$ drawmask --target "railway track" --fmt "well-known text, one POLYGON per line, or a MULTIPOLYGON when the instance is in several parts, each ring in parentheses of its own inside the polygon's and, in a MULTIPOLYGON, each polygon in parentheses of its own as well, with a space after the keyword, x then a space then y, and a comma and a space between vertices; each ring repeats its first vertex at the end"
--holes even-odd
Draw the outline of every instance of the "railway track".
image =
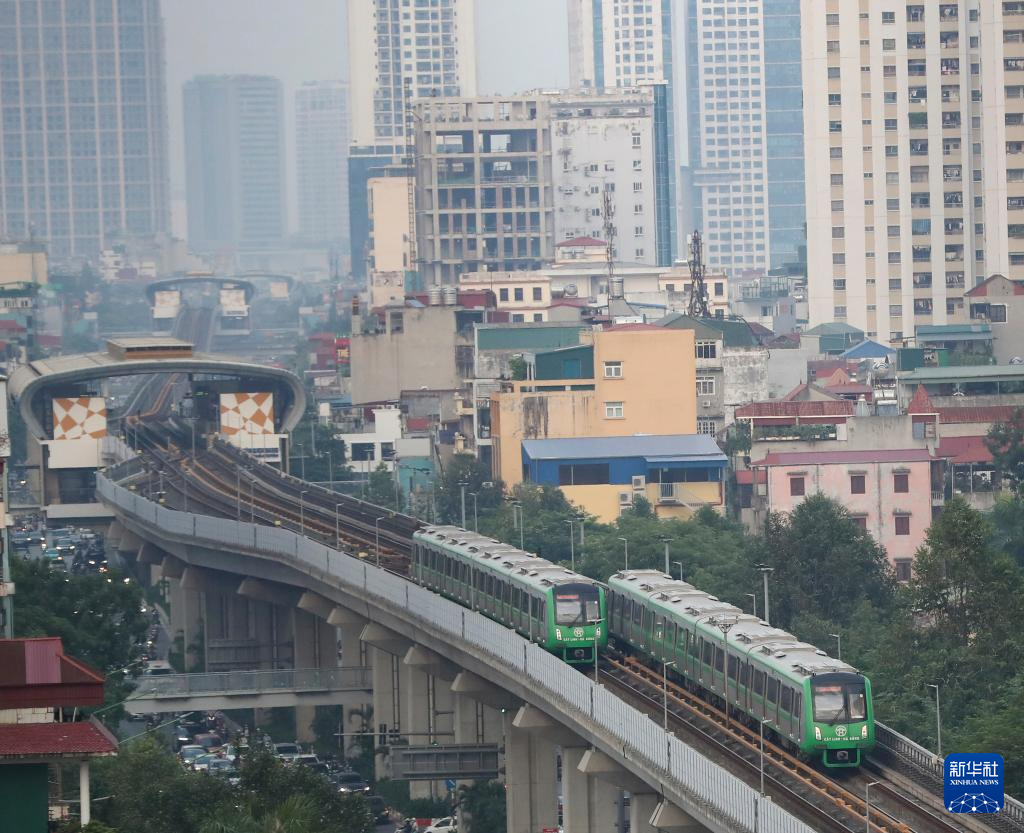
MULTIPOLYGON (((183 500, 185 479, 191 501, 201 500, 203 508, 224 517, 283 526, 332 546, 338 545, 360 558, 375 557, 379 534, 382 567, 407 577, 412 533, 421 526, 420 521, 296 479, 219 442, 190 460, 179 450, 185 446, 181 432, 165 420, 159 429, 143 422, 139 433, 146 452, 169 469, 179 469, 184 479, 172 478, 167 485, 183 500)), ((928 767, 909 759, 881 731, 878 747, 860 771, 832 774, 816 769, 786 750, 769 731, 763 742, 765 793, 821 831, 868 831, 872 833, 983 833, 994 830, 1016 833, 1024 829, 1011 815, 996 814, 989 818, 952 816, 943 810, 941 791, 928 767), (864 795, 870 785, 870 805, 864 795)), ((698 743, 710 756, 755 786, 760 783, 762 746, 758 729, 735 719, 674 679, 663 686, 661 672, 647 667, 638 658, 609 652, 601 664, 601 682, 660 723, 665 716, 665 694, 668 698, 668 728, 685 739, 698 743)))

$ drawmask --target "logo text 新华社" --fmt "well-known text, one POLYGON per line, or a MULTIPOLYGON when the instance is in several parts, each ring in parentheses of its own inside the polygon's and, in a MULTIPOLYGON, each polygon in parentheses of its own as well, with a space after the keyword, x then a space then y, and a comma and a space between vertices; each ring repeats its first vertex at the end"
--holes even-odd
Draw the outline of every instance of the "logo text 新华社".
POLYGON ((947 756, 944 762, 944 803, 947 810, 953 813, 993 813, 1001 810, 1004 802, 1004 791, 1003 784, 1004 768, 1002 756, 994 753, 961 753, 947 756))

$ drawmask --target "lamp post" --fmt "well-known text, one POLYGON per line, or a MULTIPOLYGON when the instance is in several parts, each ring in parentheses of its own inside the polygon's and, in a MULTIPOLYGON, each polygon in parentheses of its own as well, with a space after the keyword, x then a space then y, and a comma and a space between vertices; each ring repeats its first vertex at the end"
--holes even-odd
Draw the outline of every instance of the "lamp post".
POLYGON ((308 490, 301 490, 299 495, 300 515, 300 534, 304 536, 305 535, 304 520, 304 496, 308 490))
POLYGON ((841 634, 832 633, 828 635, 837 640, 837 659, 841 661, 841 634))
POLYGON ((747 593, 746 596, 752 599, 752 607, 753 611, 752 615, 757 617, 757 598, 756 593, 747 593))
POLYGON ((512 501, 514 520, 514 525, 517 526, 520 532, 520 549, 525 551, 524 536, 524 518, 522 508, 522 504, 518 501, 512 501))
POLYGON ((379 522, 387 517, 382 515, 375 520, 375 539, 376 561, 376 566, 380 568, 380 537, 379 522))
POLYGON ((664 563, 665 567, 664 572, 666 576, 671 576, 670 563, 670 539, 666 537, 662 541, 664 545, 664 563))
POLYGON ((460 481, 459 484, 460 488, 461 508, 461 525, 462 529, 466 529, 466 487, 468 484, 464 481, 460 481))
POLYGON ((935 692, 936 726, 937 726, 937 755, 942 760, 941 729, 941 716, 940 703, 939 684, 926 684, 928 688, 933 688, 935 692))
POLYGON ((624 543, 624 559, 625 565, 624 569, 627 570, 629 569, 628 558, 628 539, 624 537, 618 537, 618 539, 624 543))
POLYGON ((254 499, 254 490, 255 478, 250 475, 250 522, 254 523, 255 508, 254 499))
POLYGON ((240 522, 240 466, 236 470, 236 520, 240 522))
POLYGON ((296 447, 300 450, 300 470, 303 482, 306 480, 305 463, 304 444, 296 443, 296 447))
POLYGON ((768 581, 769 574, 773 572, 775 568, 762 564, 756 564, 754 568, 761 572, 763 581, 764 605, 764 621, 770 625, 770 611, 768 581))
POLYGON ((565 521, 569 527, 569 537, 571 561, 571 568, 575 573, 575 554, 573 530, 573 525, 574 521, 570 518, 565 521))
POLYGON ((599 635, 600 627, 604 620, 602 617, 591 621, 589 623, 595 626, 594 635, 594 648, 593 652, 594 660, 594 679, 595 683, 599 683, 599 659, 598 655, 599 643, 599 635))
POLYGON ((676 663, 675 661, 663 662, 663 729, 668 730, 668 701, 667 678, 667 671, 668 667, 675 667, 676 663))
POLYGON ((335 516, 336 538, 336 549, 341 552, 340 531, 340 509, 343 504, 337 503, 335 506, 336 518, 335 516))
POLYGON ((715 616, 708 621, 723 632, 723 666, 722 670, 723 678, 723 695, 725 703, 726 721, 726 726, 727 730, 731 728, 728 682, 728 633, 737 623, 738 617, 734 615, 730 616, 715 616))
POLYGON ((880 783, 876 781, 872 781, 865 785, 865 829, 866 833, 870 833, 870 812, 871 808, 870 801, 870 791, 871 787, 876 786, 880 783))
POLYGON ((760 746, 760 793, 763 797, 765 794, 764 773, 764 729, 765 725, 769 725, 773 722, 770 719, 760 720, 759 730, 760 746))
POLYGON ((684 581, 683 574, 683 561, 673 561, 672 563, 677 566, 678 566, 679 570, 679 581, 684 581))
POLYGON ((478 492, 472 492, 468 494, 470 494, 473 499, 474 532, 479 532, 478 523, 478 492))
POLYGON ((325 452, 328 459, 329 471, 329 486, 331 491, 334 492, 333 461, 333 456, 331 451, 325 452))

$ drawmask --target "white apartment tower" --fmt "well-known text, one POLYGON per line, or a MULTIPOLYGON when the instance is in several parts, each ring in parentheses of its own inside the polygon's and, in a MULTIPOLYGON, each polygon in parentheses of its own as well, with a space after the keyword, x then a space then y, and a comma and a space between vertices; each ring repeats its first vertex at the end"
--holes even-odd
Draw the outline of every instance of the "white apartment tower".
POLYGON ((844 320, 881 341, 911 338, 917 325, 964 320, 963 293, 993 273, 1024 279, 1024 3, 993 0, 926 1, 802 0, 802 53, 805 83, 804 115, 810 324, 844 320))
POLYGON ((476 96, 476 32, 475 0, 349 0, 348 21, 353 145, 362 147, 405 146, 406 99, 476 96))
POLYGON ((306 82, 297 90, 295 99, 297 192, 299 233, 308 242, 332 244, 347 240, 349 235, 348 196, 349 85, 341 81, 306 82))

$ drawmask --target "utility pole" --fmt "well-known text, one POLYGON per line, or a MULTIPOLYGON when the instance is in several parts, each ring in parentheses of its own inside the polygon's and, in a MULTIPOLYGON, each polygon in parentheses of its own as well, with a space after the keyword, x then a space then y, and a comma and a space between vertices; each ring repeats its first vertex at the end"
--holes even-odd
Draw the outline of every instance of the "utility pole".
POLYGON ((689 301, 688 313, 691 317, 702 318, 707 318, 711 317, 708 301, 708 296, 705 282, 706 268, 703 262, 703 254, 702 239, 699 231, 695 230, 691 237, 689 262, 691 281, 691 293, 689 301))
POLYGON ((770 611, 768 581, 769 575, 775 569, 764 564, 758 564, 754 567, 761 572, 763 581, 764 605, 764 621, 770 625, 770 611))

